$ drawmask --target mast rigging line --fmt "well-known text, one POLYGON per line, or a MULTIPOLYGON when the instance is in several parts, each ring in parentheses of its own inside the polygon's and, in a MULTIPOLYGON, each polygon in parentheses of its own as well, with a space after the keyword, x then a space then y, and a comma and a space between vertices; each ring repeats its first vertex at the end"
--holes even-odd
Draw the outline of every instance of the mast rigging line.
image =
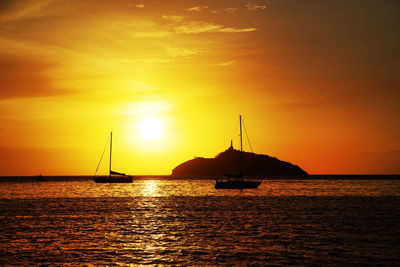
POLYGON ((96 169, 94 176, 96 175, 98 170, 104 154, 106 150, 108 143, 111 137, 108 137, 107 141, 102 153, 96 169))
POLYGON ((250 142, 246 127, 245 128, 245 124, 243 119, 242 117, 242 122, 245 134, 246 134, 246 136, 250 149, 252 153, 254 153, 250 142))
POLYGON ((245 126, 243 118, 242 117, 242 122, 244 130, 249 146, 252 153, 251 155, 252 155, 254 165, 256 172, 256 174, 259 170, 255 154, 252 148, 252 146, 250 142, 249 136, 248 135, 247 130, 245 126))

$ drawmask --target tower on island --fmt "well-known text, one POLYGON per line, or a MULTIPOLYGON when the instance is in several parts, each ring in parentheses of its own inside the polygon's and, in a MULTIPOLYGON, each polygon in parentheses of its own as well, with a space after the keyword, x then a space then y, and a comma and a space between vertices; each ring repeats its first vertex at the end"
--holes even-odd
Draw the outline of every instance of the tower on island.
POLYGON ((231 138, 231 142, 230 145, 229 150, 233 150, 233 142, 231 138))

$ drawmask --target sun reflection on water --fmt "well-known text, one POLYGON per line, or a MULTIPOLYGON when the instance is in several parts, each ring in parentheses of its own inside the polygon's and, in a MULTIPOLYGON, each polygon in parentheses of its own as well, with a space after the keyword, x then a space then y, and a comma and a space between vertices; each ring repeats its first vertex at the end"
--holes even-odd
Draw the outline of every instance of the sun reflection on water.
POLYGON ((141 191, 142 191, 143 196, 154 196, 157 194, 159 187, 159 181, 157 180, 146 180, 145 182, 144 180, 143 186, 141 191))
POLYGON ((214 181, 186 180, 135 180, 130 184, 96 184, 92 181, 82 182, 55 182, 3 183, 0 187, 0 238, 0 253, 7 253, 8 257, 0 257, 0 266, 30 266, 40 262, 44 265, 79 265, 83 262, 89 262, 96 266, 120 265, 125 266, 160 265, 177 266, 274 265, 279 266, 298 265, 378 265, 382 262, 399 262, 397 240, 395 234, 400 212, 400 180, 388 181, 266 181, 256 190, 214 190, 214 181), (371 246, 372 241, 380 246, 371 246), (366 257, 361 255, 375 255, 366 257))

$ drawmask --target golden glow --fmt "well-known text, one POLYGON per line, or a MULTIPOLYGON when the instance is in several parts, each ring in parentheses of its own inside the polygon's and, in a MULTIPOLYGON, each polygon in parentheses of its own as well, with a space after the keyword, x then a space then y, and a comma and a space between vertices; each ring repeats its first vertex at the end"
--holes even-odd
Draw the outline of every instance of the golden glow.
POLYGON ((142 189, 141 188, 141 193, 145 196, 155 196, 158 190, 159 184, 157 180, 148 180, 144 182, 144 185, 142 189))
POLYGON ((141 137, 146 140, 159 139, 162 135, 162 122, 158 119, 150 117, 146 118, 144 118, 139 122, 138 127, 139 132, 141 137))
POLYGON ((293 3, 286 0, 269 2, 268 6, 223 0, 197 6, 188 1, 153 1, 134 4, 129 0, 101 1, 38 0, 34 1, 8 1, 0 11, 0 175, 76 175, 93 173, 109 132, 113 131, 113 168, 129 174, 170 174, 175 166, 195 156, 212 157, 229 147, 231 138, 238 149, 238 115, 242 113, 255 152, 271 155, 298 165, 311 173, 381 173, 400 172, 400 125, 396 116, 399 112, 399 75, 396 67, 400 61, 397 49, 399 41, 397 15, 390 3, 348 4, 339 7, 335 1, 321 5, 316 1, 293 3), (368 17, 376 8, 379 25, 368 17), (357 16, 351 16, 351 10, 361 10, 357 16), (95 10, 95 16, 87 16, 87 10, 95 10))

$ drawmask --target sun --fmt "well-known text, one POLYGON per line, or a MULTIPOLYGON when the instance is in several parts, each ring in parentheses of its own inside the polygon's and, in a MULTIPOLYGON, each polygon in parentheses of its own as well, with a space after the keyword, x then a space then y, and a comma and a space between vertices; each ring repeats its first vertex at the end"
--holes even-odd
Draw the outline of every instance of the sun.
POLYGON ((146 140, 151 140, 160 138, 162 135, 162 122, 158 119, 150 117, 146 117, 148 118, 144 118, 139 122, 138 127, 139 133, 141 137, 142 138, 146 140))

